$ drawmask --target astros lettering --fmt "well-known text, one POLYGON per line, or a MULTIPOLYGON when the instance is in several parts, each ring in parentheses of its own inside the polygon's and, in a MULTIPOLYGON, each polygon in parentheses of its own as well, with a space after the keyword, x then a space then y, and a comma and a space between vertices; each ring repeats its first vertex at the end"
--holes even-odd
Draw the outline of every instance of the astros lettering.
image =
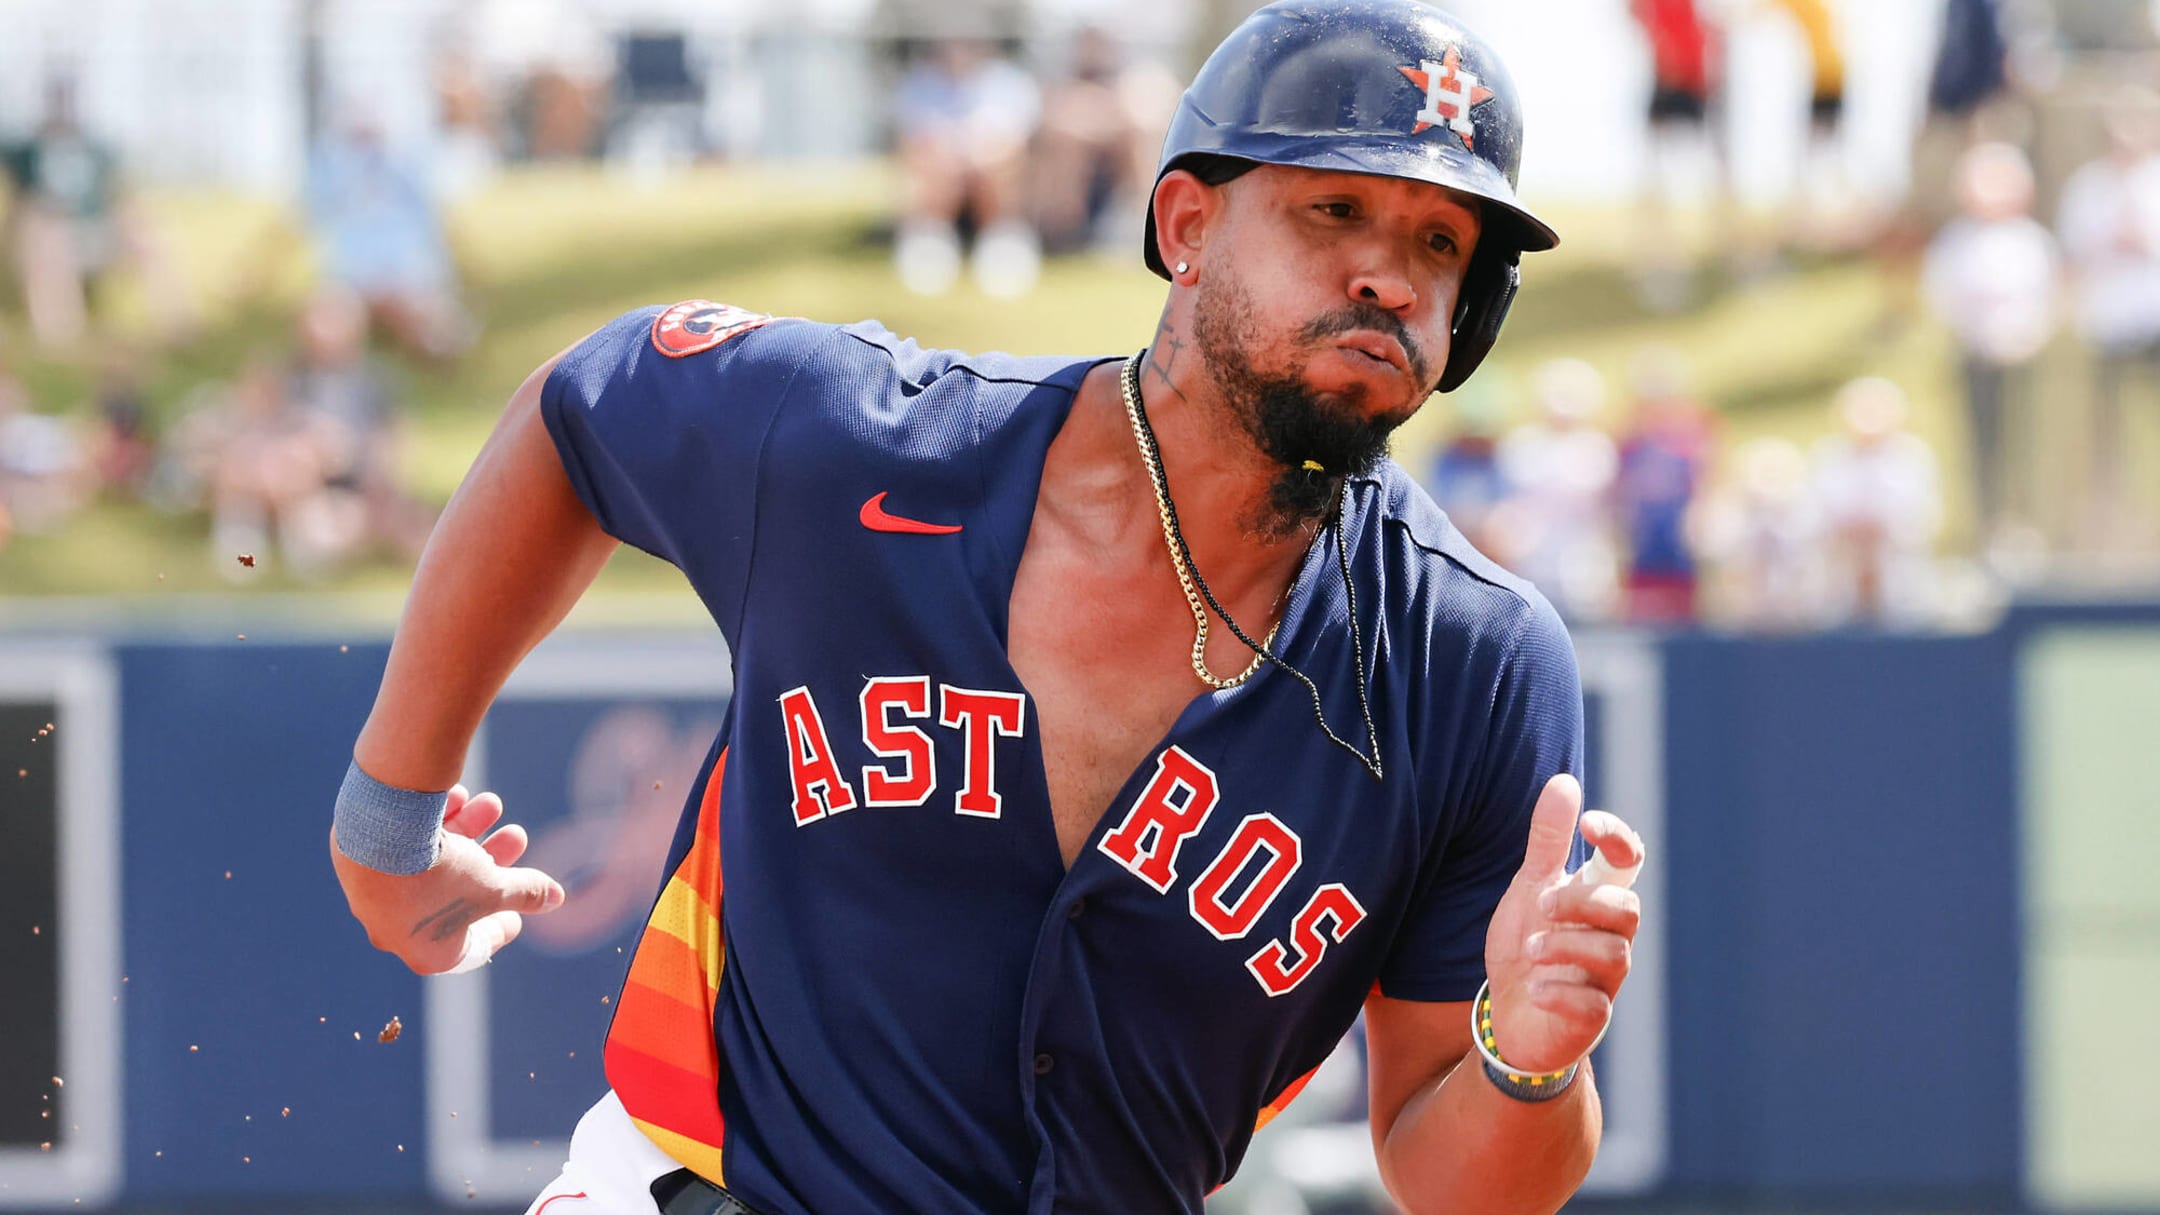
MULTIPOLYGON (((933 738, 913 720, 961 732, 964 774, 949 806, 954 814, 999 819, 1005 800, 998 787, 998 740, 1025 734, 1026 699, 1022 694, 933 684, 928 675, 866 678, 858 697, 860 742, 877 761, 860 767, 854 781, 842 769, 822 712, 808 686, 797 686, 778 698, 793 787, 791 811, 798 827, 833 818, 858 807, 911 808, 929 804, 940 788, 933 738)), ((1220 798, 1217 774, 1174 743, 1158 755, 1149 781, 1095 847, 1158 894, 1168 895, 1179 882, 1181 852, 1217 809, 1220 798)), ((1218 941, 1243 940, 1303 865, 1303 844, 1295 831, 1273 814, 1250 813, 1191 882, 1185 895, 1190 916, 1218 941)), ((1268 996, 1282 996, 1298 987, 1319 965, 1331 942, 1342 942, 1367 913, 1345 884, 1330 881, 1313 891, 1293 920, 1288 940, 1269 940, 1244 965, 1268 996)))

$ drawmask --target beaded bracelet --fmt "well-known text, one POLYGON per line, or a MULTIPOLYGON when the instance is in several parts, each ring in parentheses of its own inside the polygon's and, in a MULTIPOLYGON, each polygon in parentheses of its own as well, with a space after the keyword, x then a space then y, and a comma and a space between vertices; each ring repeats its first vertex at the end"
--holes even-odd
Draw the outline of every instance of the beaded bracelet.
POLYGON ((1560 1071, 1547 1073, 1532 1073, 1509 1066, 1498 1053, 1493 1029, 1490 981, 1480 987, 1472 1009, 1473 1036, 1487 1079, 1505 1095, 1518 1100, 1535 1103, 1551 1100, 1564 1094, 1579 1074, 1580 1060, 1560 1071))

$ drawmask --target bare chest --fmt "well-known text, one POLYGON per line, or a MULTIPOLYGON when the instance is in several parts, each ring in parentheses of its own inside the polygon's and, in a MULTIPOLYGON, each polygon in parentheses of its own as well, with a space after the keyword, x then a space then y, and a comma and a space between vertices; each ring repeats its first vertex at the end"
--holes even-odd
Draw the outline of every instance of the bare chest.
POLYGON ((1008 657, 1032 696, 1059 848, 1069 868, 1124 781, 1151 753, 1195 695, 1205 692, 1185 662, 1191 642, 1190 617, 1173 588, 1167 601, 1160 589, 1074 569, 1068 562, 1031 555, 1023 558, 1012 595, 1008 657))

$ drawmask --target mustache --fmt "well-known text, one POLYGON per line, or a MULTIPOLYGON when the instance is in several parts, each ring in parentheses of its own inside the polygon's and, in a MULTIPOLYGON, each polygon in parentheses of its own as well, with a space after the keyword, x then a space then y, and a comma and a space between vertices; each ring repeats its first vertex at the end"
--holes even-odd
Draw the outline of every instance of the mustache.
POLYGON ((1307 342, 1315 342, 1347 332, 1362 329, 1375 331, 1393 338, 1404 349, 1412 373, 1422 383, 1434 383, 1424 352, 1399 315, 1373 303, 1355 302, 1316 317, 1299 334, 1307 342))

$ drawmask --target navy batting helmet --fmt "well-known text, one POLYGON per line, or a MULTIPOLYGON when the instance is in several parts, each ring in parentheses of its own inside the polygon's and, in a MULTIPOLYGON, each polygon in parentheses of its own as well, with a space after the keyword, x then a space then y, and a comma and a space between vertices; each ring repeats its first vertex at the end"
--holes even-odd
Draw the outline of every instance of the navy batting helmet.
MULTIPOLYGON (((1449 392, 1468 378, 1492 347, 1518 285, 1520 253, 1553 248, 1559 236, 1515 198, 1522 141, 1522 117, 1514 84, 1494 51, 1452 16, 1415 0, 1282 0, 1258 11, 1231 33, 1206 61, 1181 100, 1165 140, 1157 177, 1183 167, 1217 183, 1258 162, 1429 181, 1478 200, 1482 231, 1463 284, 1440 390, 1449 392)), ((1157 246, 1152 200, 1145 235, 1145 259, 1155 274, 1169 277, 1157 246)))

